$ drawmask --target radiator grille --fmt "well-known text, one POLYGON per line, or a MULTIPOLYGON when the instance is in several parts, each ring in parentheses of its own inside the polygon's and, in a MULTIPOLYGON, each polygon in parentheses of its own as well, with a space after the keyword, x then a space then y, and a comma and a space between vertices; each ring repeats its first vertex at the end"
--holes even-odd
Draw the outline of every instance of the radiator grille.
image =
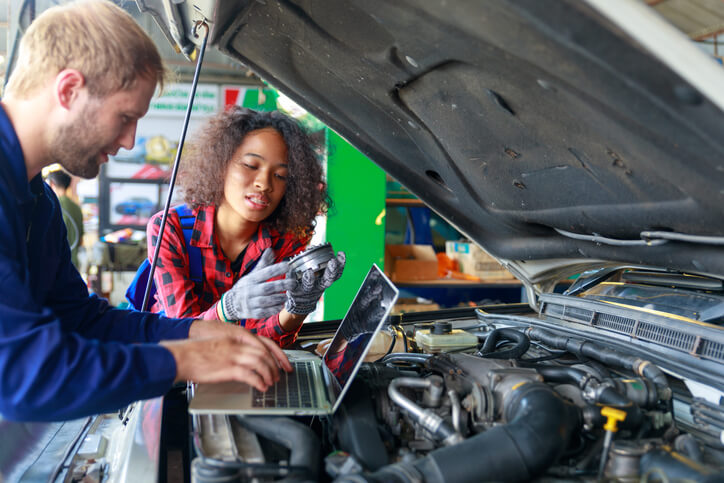
POLYGON ((597 319, 596 325, 600 327, 615 331, 620 333, 632 335, 635 325, 635 320, 630 318, 604 313, 599 313, 597 319))
POLYGON ((700 352, 699 352, 702 357, 718 360, 724 361, 724 344, 704 339, 702 342, 700 352))
POLYGON ((545 313, 553 317, 562 318, 563 318, 564 312, 564 306, 557 304, 547 304, 545 307, 545 313))
POLYGON ((668 327, 654 322, 637 320, 633 318, 583 308, 564 304, 552 303, 548 301, 543 308, 543 313, 549 316, 572 322, 582 323, 595 326, 601 329, 629 336, 643 341, 650 342, 691 354, 695 354, 702 358, 724 362, 724 344, 704 337, 700 337, 683 329, 668 327))
POLYGON ((688 334, 682 331, 663 327, 653 324, 645 322, 641 322, 637 328, 635 336, 643 340, 651 341, 673 348, 682 350, 688 352, 693 352, 696 339, 694 335, 688 334))
POLYGON ((563 317, 567 320, 571 320, 590 324, 595 313, 593 311, 576 307, 568 306, 564 310, 564 315, 563 317))

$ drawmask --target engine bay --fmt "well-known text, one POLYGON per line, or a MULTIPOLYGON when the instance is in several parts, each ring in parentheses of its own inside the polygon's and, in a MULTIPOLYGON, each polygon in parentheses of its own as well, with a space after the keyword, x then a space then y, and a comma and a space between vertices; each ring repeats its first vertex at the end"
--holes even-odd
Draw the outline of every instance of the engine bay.
MULTIPOLYGON (((158 481, 225 482, 457 482, 498 481, 577 482, 724 482, 724 293, 716 279, 701 280, 682 275, 622 270, 583 275, 563 293, 542 293, 535 308, 527 304, 496 304, 393 315, 382 319, 385 327, 373 338, 368 352, 337 408, 325 415, 246 416, 226 411, 203 413, 192 408, 198 384, 178 385, 163 397, 135 403, 119 412, 52 426, 35 425, 7 435, 26 447, 33 441, 62 439, 63 456, 49 449, 27 463, 28 468, 68 482, 158 481)), ((324 353, 341 324, 336 320, 304 325, 294 348, 297 353, 324 353)))
MULTIPOLYGON (((636 339, 619 326, 614 332, 593 322, 586 325, 587 332, 571 323, 575 307, 567 308, 569 316, 551 313, 543 303, 538 314, 522 303, 412 314, 392 319, 382 336, 389 353, 363 365, 341 407, 330 417, 284 417, 216 415, 192 416, 189 430, 192 443, 191 480, 197 482, 242 481, 437 482, 498 481, 721 481, 724 476, 724 412, 719 385, 705 382, 720 380, 723 354, 674 347, 636 339), (691 373, 678 370, 685 365, 694 368, 691 373), (700 366, 685 363, 694 358, 700 366)), ((699 345, 722 344, 719 328, 712 324, 696 335, 699 345)), ((678 322, 658 312, 659 332, 675 340, 678 322)), ((616 308, 641 324, 657 324, 635 307, 616 308)), ((311 348, 324 331, 321 327, 301 339, 311 348)))

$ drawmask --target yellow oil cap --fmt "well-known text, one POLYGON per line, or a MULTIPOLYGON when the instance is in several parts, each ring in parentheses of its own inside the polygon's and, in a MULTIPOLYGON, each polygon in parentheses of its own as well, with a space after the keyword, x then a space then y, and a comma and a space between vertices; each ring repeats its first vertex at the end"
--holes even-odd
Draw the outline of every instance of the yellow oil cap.
POLYGON ((601 409, 601 415, 607 418, 607 421, 603 428, 607 431, 616 432, 618 431, 618 422, 624 421, 626 417, 626 412, 624 411, 607 406, 606 406, 601 409))

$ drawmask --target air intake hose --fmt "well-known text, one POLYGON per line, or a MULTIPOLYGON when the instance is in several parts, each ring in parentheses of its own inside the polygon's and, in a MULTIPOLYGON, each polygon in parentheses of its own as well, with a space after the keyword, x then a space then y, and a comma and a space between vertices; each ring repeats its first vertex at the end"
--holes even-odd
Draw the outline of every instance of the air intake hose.
POLYGON ((580 415, 578 409, 561 398, 547 385, 540 383, 526 383, 511 393, 506 403, 505 418, 510 423, 495 427, 455 445, 438 449, 412 463, 399 463, 387 466, 374 473, 350 475, 339 478, 337 482, 397 482, 408 483, 424 481, 430 483, 446 482, 511 481, 527 481, 539 475, 555 462, 567 446, 570 438, 580 425, 580 415))
MULTIPOLYGON (((287 417, 255 416, 248 417, 236 417, 239 424, 251 431, 283 446, 290 450, 289 463, 291 467, 306 468, 309 481, 316 481, 318 477, 320 443, 314 432, 307 426, 287 417)), ((286 480, 291 481, 293 477, 286 480)))

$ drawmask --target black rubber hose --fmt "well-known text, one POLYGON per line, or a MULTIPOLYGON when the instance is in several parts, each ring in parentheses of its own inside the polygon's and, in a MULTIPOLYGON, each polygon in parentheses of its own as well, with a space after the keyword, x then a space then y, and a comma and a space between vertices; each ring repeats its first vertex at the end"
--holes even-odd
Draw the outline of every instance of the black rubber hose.
POLYGON ((566 402, 549 387, 541 383, 528 383, 513 392, 506 406, 505 417, 509 424, 497 426, 455 445, 438 449, 412 463, 399 463, 387 466, 372 474, 344 476, 335 481, 349 483, 362 481, 371 482, 390 482, 409 483, 423 481, 430 483, 448 482, 453 483, 488 481, 528 481, 541 474, 558 459, 567 446, 571 436, 580 427, 580 413, 576 407, 566 402))
POLYGON ((656 366, 652 362, 644 361, 648 363, 637 371, 641 376, 652 380, 657 388, 665 389, 666 393, 661 393, 660 397, 664 399, 669 399, 671 396, 671 389, 669 388, 668 381, 664 373, 656 366))
POLYGON ((540 341, 552 347, 569 351, 579 357, 591 358, 608 365, 629 370, 651 380, 657 388, 659 398, 667 400, 671 398, 671 390, 665 375, 657 366, 650 362, 636 357, 630 356, 585 340, 572 338, 567 336, 560 336, 545 330, 531 327, 525 331, 529 338, 540 341))
MULTIPOLYGON (((643 416, 639 407, 634 402, 611 387, 605 387, 596 396, 596 406, 590 405, 583 410, 587 420, 591 422, 597 427, 601 427, 606 423, 606 419, 600 412, 602 406, 611 406, 626 412, 626 418, 621 424, 621 428, 628 429, 638 428, 642 421, 643 416)), ((566 383, 575 383, 580 389, 590 375, 582 370, 568 367, 546 366, 536 366, 537 372, 543 376, 545 381, 549 382, 566 383)))
POLYGON ((543 377, 545 381, 559 383, 572 383, 581 388, 582 383, 590 376, 585 371, 569 367, 553 366, 544 366, 540 365, 535 367, 537 372, 543 377))
POLYGON ((508 328, 494 329, 487 337, 479 353, 481 357, 487 358, 504 359, 515 359, 523 355, 528 349, 530 345, 530 340, 525 334, 515 329, 508 328), (514 347, 504 350, 496 351, 496 344, 502 340, 510 341, 515 343, 514 347))
POLYGON ((617 391, 611 387, 606 387, 598 394, 596 398, 596 402, 605 405, 612 406, 618 408, 622 408, 627 407, 633 405, 635 406, 631 400, 617 391))
POLYGON ((260 416, 240 416, 236 419, 243 427, 270 440, 280 444, 290 450, 289 466, 307 468, 310 481, 316 481, 318 477, 318 469, 320 461, 320 443, 316 435, 311 428, 290 418, 284 417, 260 416))
POLYGON ((583 409, 584 419, 592 424, 596 427, 603 427, 608 419, 600 413, 603 406, 610 406, 625 412, 627 417, 618 424, 621 429, 635 430, 639 428, 643 422, 643 414, 639 406, 634 403, 611 388, 606 388, 596 400, 597 405, 589 405, 583 409))

